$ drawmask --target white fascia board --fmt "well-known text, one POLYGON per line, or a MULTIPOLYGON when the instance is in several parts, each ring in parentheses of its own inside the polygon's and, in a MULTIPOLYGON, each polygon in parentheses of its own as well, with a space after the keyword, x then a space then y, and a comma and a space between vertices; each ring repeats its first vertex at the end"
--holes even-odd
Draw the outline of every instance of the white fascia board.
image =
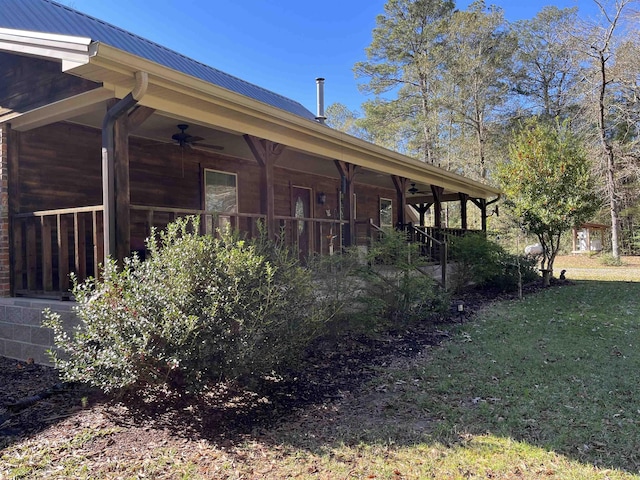
POLYGON ((0 28, 0 50, 21 54, 60 60, 62 64, 62 70, 66 71, 77 66, 89 63, 89 58, 95 54, 95 48, 90 38, 10 29, 0 28))

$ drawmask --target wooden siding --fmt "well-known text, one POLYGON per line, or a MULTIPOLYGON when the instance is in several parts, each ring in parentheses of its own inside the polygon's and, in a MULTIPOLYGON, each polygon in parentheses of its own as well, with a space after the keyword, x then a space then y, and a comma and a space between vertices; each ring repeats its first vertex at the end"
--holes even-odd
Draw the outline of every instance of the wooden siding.
POLYGON ((18 206, 19 212, 67 208, 100 204, 102 200, 101 181, 101 135, 99 130, 68 124, 59 123, 21 133, 19 145, 18 172, 20 188, 18 206))
MULTIPOLYGON (((19 212, 58 209, 102 204, 101 179, 101 134, 99 130, 67 123, 57 123, 20 134, 19 175, 20 181, 19 212)), ((239 211, 243 213, 260 213, 260 168, 255 161, 192 149, 182 150, 173 144, 156 144, 151 141, 131 137, 130 142, 130 183, 132 204, 197 210, 203 208, 202 189, 202 175, 205 168, 238 174, 239 211)), ((275 215, 291 216, 291 186, 312 188, 312 200, 311 217, 316 218, 338 218, 340 180, 332 178, 284 169, 275 165, 275 215), (321 192, 326 193, 326 204, 317 204, 317 195, 321 192)), ((377 225, 379 219, 379 197, 395 199, 395 190, 355 183, 358 220, 373 219, 377 225)), ((132 218, 132 229, 137 237, 147 235, 141 229, 145 218, 132 218)), ((394 199, 394 211, 398 207, 394 199)))
POLYGON ((91 90, 100 86, 99 84, 67 74, 61 73, 61 67, 59 62, 28 57, 6 53, 0 53, 0 117, 11 112, 23 112, 67 98, 71 96, 91 90))

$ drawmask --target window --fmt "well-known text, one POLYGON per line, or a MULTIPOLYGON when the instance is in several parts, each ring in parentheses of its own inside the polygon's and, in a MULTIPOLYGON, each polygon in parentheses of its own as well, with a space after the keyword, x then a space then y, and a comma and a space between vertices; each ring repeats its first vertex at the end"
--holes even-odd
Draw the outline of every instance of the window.
POLYGON ((237 192, 237 174, 209 170, 205 170, 205 210, 209 212, 226 213, 237 213, 238 209, 237 192))
POLYGON ((379 211, 380 221, 380 227, 389 227, 393 226, 393 205, 392 200, 384 198, 380 198, 380 207, 379 211))
POLYGON ((204 179, 205 199, 204 209, 208 212, 215 212, 215 216, 206 215, 205 224, 206 233, 212 234, 218 228, 226 228, 231 226, 231 214, 238 212, 237 189, 237 174, 229 173, 205 169, 204 179))

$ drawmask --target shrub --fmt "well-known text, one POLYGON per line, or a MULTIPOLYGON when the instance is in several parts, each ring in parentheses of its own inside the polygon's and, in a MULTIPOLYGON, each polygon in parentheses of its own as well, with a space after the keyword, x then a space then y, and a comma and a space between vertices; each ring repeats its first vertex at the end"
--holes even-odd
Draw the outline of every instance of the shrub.
POLYGON ((601 255, 600 261, 601 263, 606 266, 623 266, 624 264, 620 257, 615 257, 610 253, 605 253, 601 255))
POLYGON ((321 332, 325 311, 314 297, 310 275, 289 251, 263 239, 255 243, 244 241, 227 232, 218 237, 197 235, 198 225, 196 218, 186 218, 169 225, 166 231, 159 234, 159 241, 148 240, 149 257, 144 263, 135 256, 126 260, 120 271, 112 261, 107 262, 99 280, 90 279, 81 285, 74 281, 73 294, 77 301, 76 312, 81 324, 69 335, 65 334, 57 314, 46 313, 46 325, 54 329, 55 343, 65 356, 52 355, 65 380, 87 382, 106 391, 162 386, 192 393, 198 392, 215 382, 231 380, 247 383, 293 364, 309 341, 321 332))
POLYGON ((363 316, 395 322, 425 321, 448 311, 449 298, 433 278, 421 269, 426 264, 426 259, 420 255, 418 243, 408 243, 404 232, 388 231, 372 245, 367 255, 367 263, 357 272, 363 287, 356 301, 361 307, 363 316))
POLYGON ((499 244, 489 241, 483 234, 469 234, 462 237, 455 238, 451 246, 451 259, 456 262, 455 272, 452 276, 452 287, 456 292, 471 284, 482 287, 493 286, 505 291, 513 290, 517 288, 520 274, 524 284, 538 279, 537 270, 537 259, 523 256, 508 254, 499 244))

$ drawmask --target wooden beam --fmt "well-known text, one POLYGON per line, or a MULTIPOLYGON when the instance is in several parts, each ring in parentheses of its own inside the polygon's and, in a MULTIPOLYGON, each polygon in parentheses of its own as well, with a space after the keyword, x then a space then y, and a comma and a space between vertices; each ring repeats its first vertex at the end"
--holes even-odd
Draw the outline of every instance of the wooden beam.
POLYGON ((105 88, 100 87, 95 89, 37 108, 11 119, 12 128, 18 131, 26 131, 61 121, 95 110, 98 104, 106 100, 114 98, 114 92, 105 88))
POLYGON ((349 246, 355 244, 356 236, 355 228, 354 201, 355 188, 354 179, 357 172, 357 166, 347 162, 336 160, 334 162, 343 181, 341 186, 342 200, 342 211, 349 223, 343 234, 343 241, 344 245, 349 246))
POLYGON ((420 226, 424 227, 426 222, 426 214, 431 206, 434 204, 430 202, 425 202, 427 203, 423 203, 415 204, 411 203, 412 206, 418 211, 419 215, 419 222, 420 226))
POLYGON ((465 231, 468 227, 467 203, 469 197, 468 195, 463 193, 459 193, 460 204, 461 212, 461 228, 465 231))
POLYGON ((481 228, 484 233, 487 229, 487 207, 492 204, 498 202, 501 197, 499 196, 488 202, 485 198, 469 198, 475 206, 476 205, 481 211, 481 228))
POLYGON ((406 221, 406 213, 405 208, 407 201, 407 194, 406 196, 407 188, 408 178, 395 175, 392 175, 391 177, 396 190, 398 208, 397 209, 397 224, 403 226, 405 225, 406 221))
POLYGON ((434 199, 434 225, 437 229, 442 227, 442 197, 444 188, 439 186, 431 185, 432 194, 434 199))
POLYGON ((244 138, 252 153, 261 168, 261 199, 262 213, 266 215, 267 231, 269 238, 275 238, 275 190, 274 167, 276 162, 287 146, 280 144, 265 139, 261 139, 250 135, 244 135, 244 138))
POLYGON ((486 232, 487 220, 486 222, 487 216, 487 203, 486 199, 482 198, 476 199, 470 198, 473 204, 477 206, 481 211, 481 229, 486 232))

